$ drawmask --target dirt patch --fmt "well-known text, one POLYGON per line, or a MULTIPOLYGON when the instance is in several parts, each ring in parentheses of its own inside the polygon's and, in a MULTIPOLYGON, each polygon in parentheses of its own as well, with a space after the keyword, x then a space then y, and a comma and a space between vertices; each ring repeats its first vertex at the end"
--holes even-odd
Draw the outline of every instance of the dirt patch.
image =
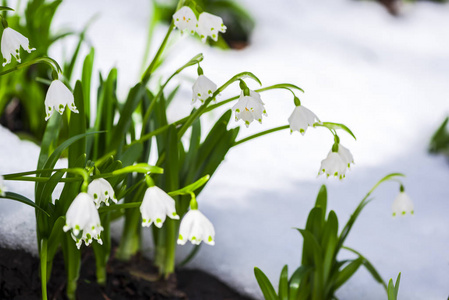
MULTIPOLYGON (((251 300, 251 298, 244 297, 210 274, 197 270, 177 270, 176 275, 166 280, 157 280, 157 273, 150 261, 142 257, 137 257, 126 263, 112 259, 109 262, 107 271, 108 275, 106 286, 101 286, 96 283, 95 272, 95 259, 90 248, 83 256, 80 277, 78 281, 77 298, 93 300, 134 299, 132 300, 147 299, 156 300, 161 299, 232 300, 251 300)), ((15 250, 0 248, 0 299, 28 300, 41 299, 41 293, 39 269, 39 259, 21 250, 15 250)), ((55 258, 51 278, 48 284, 48 299, 65 299, 65 273, 62 255, 58 254, 55 258)))

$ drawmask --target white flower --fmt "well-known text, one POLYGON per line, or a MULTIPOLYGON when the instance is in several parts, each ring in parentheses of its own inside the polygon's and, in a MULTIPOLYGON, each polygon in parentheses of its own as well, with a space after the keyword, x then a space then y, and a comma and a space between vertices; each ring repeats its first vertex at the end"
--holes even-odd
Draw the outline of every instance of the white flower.
POLYGON ((108 181, 102 178, 101 178, 93 180, 90 184, 89 184, 87 193, 92 197, 96 206, 96 208, 99 208, 101 203, 104 202, 108 207, 109 205, 109 199, 113 201, 115 203, 117 203, 117 199, 116 199, 114 191, 112 187, 108 181))
POLYGON ((321 161, 321 166, 318 175, 325 174, 328 176, 326 177, 333 176, 337 177, 340 179, 344 179, 347 166, 347 165, 342 159, 340 155, 336 152, 331 151, 325 159, 321 161))
POLYGON ((76 241, 76 245, 79 250, 84 240, 86 247, 92 242, 92 239, 96 239, 99 244, 103 244, 100 235, 103 228, 101 225, 99 215, 94 203, 94 199, 87 193, 80 193, 72 202, 66 214, 66 225, 62 228, 66 232, 72 228, 71 236, 76 241))
POLYGON ((217 89, 217 85, 205 76, 203 75, 199 75, 192 88, 193 92, 193 96, 192 103, 193 103, 197 100, 201 100, 199 101, 203 102, 208 98, 213 95, 213 94, 217 89))
POLYGON ((142 215, 142 227, 148 227, 154 222, 155 227, 161 228, 167 216, 173 219, 180 219, 176 212, 174 199, 157 186, 152 186, 147 189, 144 195, 142 203, 140 207, 140 211, 142 215))
POLYGON ((7 190, 6 186, 4 184, 4 180, 3 176, 0 176, 0 196, 5 197, 6 195, 5 193, 7 190))
POLYGON ((190 7, 186 6, 184 6, 178 10, 173 16, 174 23, 177 28, 182 32, 186 29, 189 33, 194 34, 196 30, 197 26, 197 18, 195 14, 190 7))
POLYGON ((55 110, 59 112, 62 115, 65 109, 66 104, 69 109, 75 113, 79 113, 74 103, 74 97, 71 91, 59 80, 53 80, 47 92, 45 100, 46 117, 45 118, 46 122, 50 118, 55 110))
POLYGON ((192 244, 199 245, 203 241, 210 245, 214 245, 215 230, 213 224, 198 210, 194 209, 187 212, 181 222, 179 232, 179 236, 177 242, 178 244, 183 245, 189 240, 190 240, 192 244))
POLYGON ((404 215, 407 213, 414 214, 414 205, 412 201, 406 193, 402 191, 398 195, 393 202, 392 206, 393 216, 400 215, 404 215))
POLYGON ((337 152, 340 156, 340 157, 347 167, 348 168, 350 168, 350 163, 354 164, 354 160, 352 155, 350 151, 345 147, 340 144, 338 146, 338 152, 337 152))
POLYGON ((218 38, 218 32, 222 32, 222 33, 226 32, 226 27, 223 23, 223 21, 221 17, 205 12, 200 14, 197 26, 196 31, 200 37, 204 44, 209 36, 216 42, 218 38))
POLYGON ((4 29, 1 41, 1 50, 3 58, 3 66, 11 62, 11 55, 16 59, 18 63, 21 63, 20 54, 20 46, 29 53, 37 49, 29 47, 29 40, 24 36, 18 32, 8 27, 4 29))
POLYGON ((296 131, 300 132, 303 136, 305 134, 308 127, 309 126, 313 126, 314 122, 320 119, 311 111, 305 107, 301 105, 295 107, 294 111, 288 119, 288 121, 290 125, 291 132, 296 131))
POLYGON ((235 112, 235 119, 237 122, 240 118, 244 121, 247 128, 254 119, 262 123, 262 115, 268 116, 265 109, 264 104, 261 99, 259 93, 254 91, 250 90, 250 96, 244 96, 242 90, 240 97, 238 101, 232 108, 235 112))

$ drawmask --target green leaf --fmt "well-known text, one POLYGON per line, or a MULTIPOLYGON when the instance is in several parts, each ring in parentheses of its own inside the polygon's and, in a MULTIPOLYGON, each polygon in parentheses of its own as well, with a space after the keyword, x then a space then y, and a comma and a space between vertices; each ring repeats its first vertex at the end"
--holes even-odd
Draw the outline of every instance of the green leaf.
POLYGON ((46 128, 41 144, 41 148, 38 161, 37 169, 42 169, 50 154, 53 146, 57 141, 61 127, 62 119, 61 115, 55 113, 49 120, 47 124, 46 128))
POLYGON ((113 171, 112 174, 114 176, 130 173, 136 172, 146 174, 151 173, 162 174, 164 170, 162 168, 143 163, 133 165, 129 166, 113 171))
POLYGON ((313 124, 313 127, 327 127, 325 128, 336 130, 341 129, 345 131, 349 134, 356 140, 356 138, 354 134, 352 132, 346 125, 338 123, 328 122, 318 122, 313 124))
POLYGON ((317 196, 315 204, 315 207, 321 207, 323 212, 323 217, 325 216, 327 208, 327 190, 325 185, 322 185, 317 196))
POLYGON ((395 288, 395 300, 397 299, 399 288, 400 283, 401 273, 399 273, 396 281, 395 288))
POLYGON ((53 225, 52 230, 49 236, 48 241, 48 248, 47 261, 51 262, 52 261, 57 250, 62 241, 63 233, 64 235, 63 226, 65 225, 66 221, 64 216, 60 216, 55 222, 53 225))
POLYGON ((0 194, 0 198, 9 199, 17 201, 28 205, 33 207, 38 210, 39 210, 44 213, 48 216, 50 216, 51 215, 37 205, 31 200, 22 195, 11 192, 5 192, 5 196, 1 196, 0 194))
POLYGON ((352 275, 356 272, 363 262, 363 259, 359 257, 359 258, 356 259, 351 261, 345 268, 340 271, 337 277, 337 279, 335 283, 335 290, 342 286, 352 275))
POLYGON ((292 275, 289 282, 289 300, 297 300, 301 282, 310 272, 312 269, 312 267, 304 265, 301 265, 300 267, 296 269, 294 273, 292 275))
MULTIPOLYGON (((69 137, 73 137, 79 135, 85 134, 86 130, 86 121, 84 111, 84 107, 83 90, 81 82, 77 81, 75 86, 74 93, 74 98, 75 104, 79 112, 78 114, 71 114, 70 118, 69 129, 69 137)), ((80 156, 85 154, 86 150, 86 138, 84 137, 73 143, 69 146, 68 157, 68 162, 69 168, 79 167, 83 168, 85 164, 81 165, 74 165, 80 156)))
POLYGON ((254 273, 259 286, 264 296, 265 300, 277 300, 279 299, 275 291, 273 286, 267 277, 259 268, 255 267, 254 269, 254 273))
POLYGON ((95 51, 93 47, 90 50, 89 54, 85 57, 83 64, 82 75, 84 107, 86 118, 87 118, 85 123, 90 124, 90 104, 91 82, 93 66, 94 61, 95 51))
POLYGON ((388 300, 396 300, 395 289, 394 282, 393 284, 393 279, 390 279, 389 282, 387 290, 388 298, 388 300))
POLYGON ((11 8, 6 6, 0 6, 0 11, 13 11, 15 10, 11 8))
POLYGON ((167 193, 171 196, 183 195, 188 194, 192 192, 206 184, 210 177, 209 175, 206 175, 195 182, 181 189, 167 193))
POLYGON ((279 290, 278 288, 279 296, 279 300, 288 300, 289 295, 289 291, 288 272, 288 267, 286 264, 282 269, 279 281, 279 290))

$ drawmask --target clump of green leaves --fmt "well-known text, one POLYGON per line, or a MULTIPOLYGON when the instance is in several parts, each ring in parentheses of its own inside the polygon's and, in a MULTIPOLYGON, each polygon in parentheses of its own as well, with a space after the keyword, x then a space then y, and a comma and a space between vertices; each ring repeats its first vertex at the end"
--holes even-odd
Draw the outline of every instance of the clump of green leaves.
POLYGON ((387 292, 388 294, 388 300, 397 300, 398 290, 399 292, 399 286, 401 275, 401 273, 399 273, 395 284, 393 283, 393 279, 390 279, 388 286, 387 292))
POLYGON ((314 208, 310 212, 304 229, 297 229, 304 239, 301 264, 289 278, 287 264, 282 269, 277 292, 267 277, 259 268, 255 267, 254 272, 256 278, 266 300, 328 300, 335 299, 335 293, 341 287, 352 277, 361 266, 365 267, 375 280, 387 290, 387 285, 372 264, 359 252, 343 245, 362 209, 370 202, 369 196, 379 184, 384 181, 393 179, 402 174, 390 174, 379 181, 361 201, 339 234, 338 231, 339 223, 335 211, 330 211, 326 219, 327 203, 327 190, 324 184, 318 194, 314 208), (338 253, 343 249, 351 252, 357 256, 352 259, 338 260, 338 253))

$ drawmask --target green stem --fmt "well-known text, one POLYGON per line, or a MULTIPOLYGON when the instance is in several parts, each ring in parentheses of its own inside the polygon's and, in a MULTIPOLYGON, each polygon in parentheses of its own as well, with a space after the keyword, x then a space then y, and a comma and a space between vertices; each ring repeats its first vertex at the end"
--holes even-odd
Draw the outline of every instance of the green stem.
POLYGON ((46 238, 42 239, 40 255, 41 278, 42 299, 43 300, 47 300, 47 256, 48 242, 46 238))
POLYGON ((264 131, 258 133, 245 138, 235 142, 233 145, 233 147, 246 142, 248 141, 264 135, 274 132, 290 128, 290 125, 283 125, 285 126, 281 126, 264 131))
POLYGON ((141 81, 142 85, 145 86, 148 82, 154 70, 156 65, 160 58, 166 46, 170 36, 175 26, 174 27, 174 22, 172 21, 169 27, 166 35, 164 39, 155 56, 143 75, 141 81))
POLYGON ((166 275, 166 278, 175 271, 175 263, 176 245, 177 237, 176 235, 179 224, 176 220, 168 219, 165 226, 167 227, 166 234, 166 246, 164 274, 166 275))
POLYGON ((49 57, 40 57, 28 62, 23 63, 16 66, 10 69, 0 72, 0 76, 5 75, 7 74, 38 63, 45 63, 49 65, 52 69, 53 71, 58 72, 62 72, 60 67, 58 63, 53 59, 49 57))

